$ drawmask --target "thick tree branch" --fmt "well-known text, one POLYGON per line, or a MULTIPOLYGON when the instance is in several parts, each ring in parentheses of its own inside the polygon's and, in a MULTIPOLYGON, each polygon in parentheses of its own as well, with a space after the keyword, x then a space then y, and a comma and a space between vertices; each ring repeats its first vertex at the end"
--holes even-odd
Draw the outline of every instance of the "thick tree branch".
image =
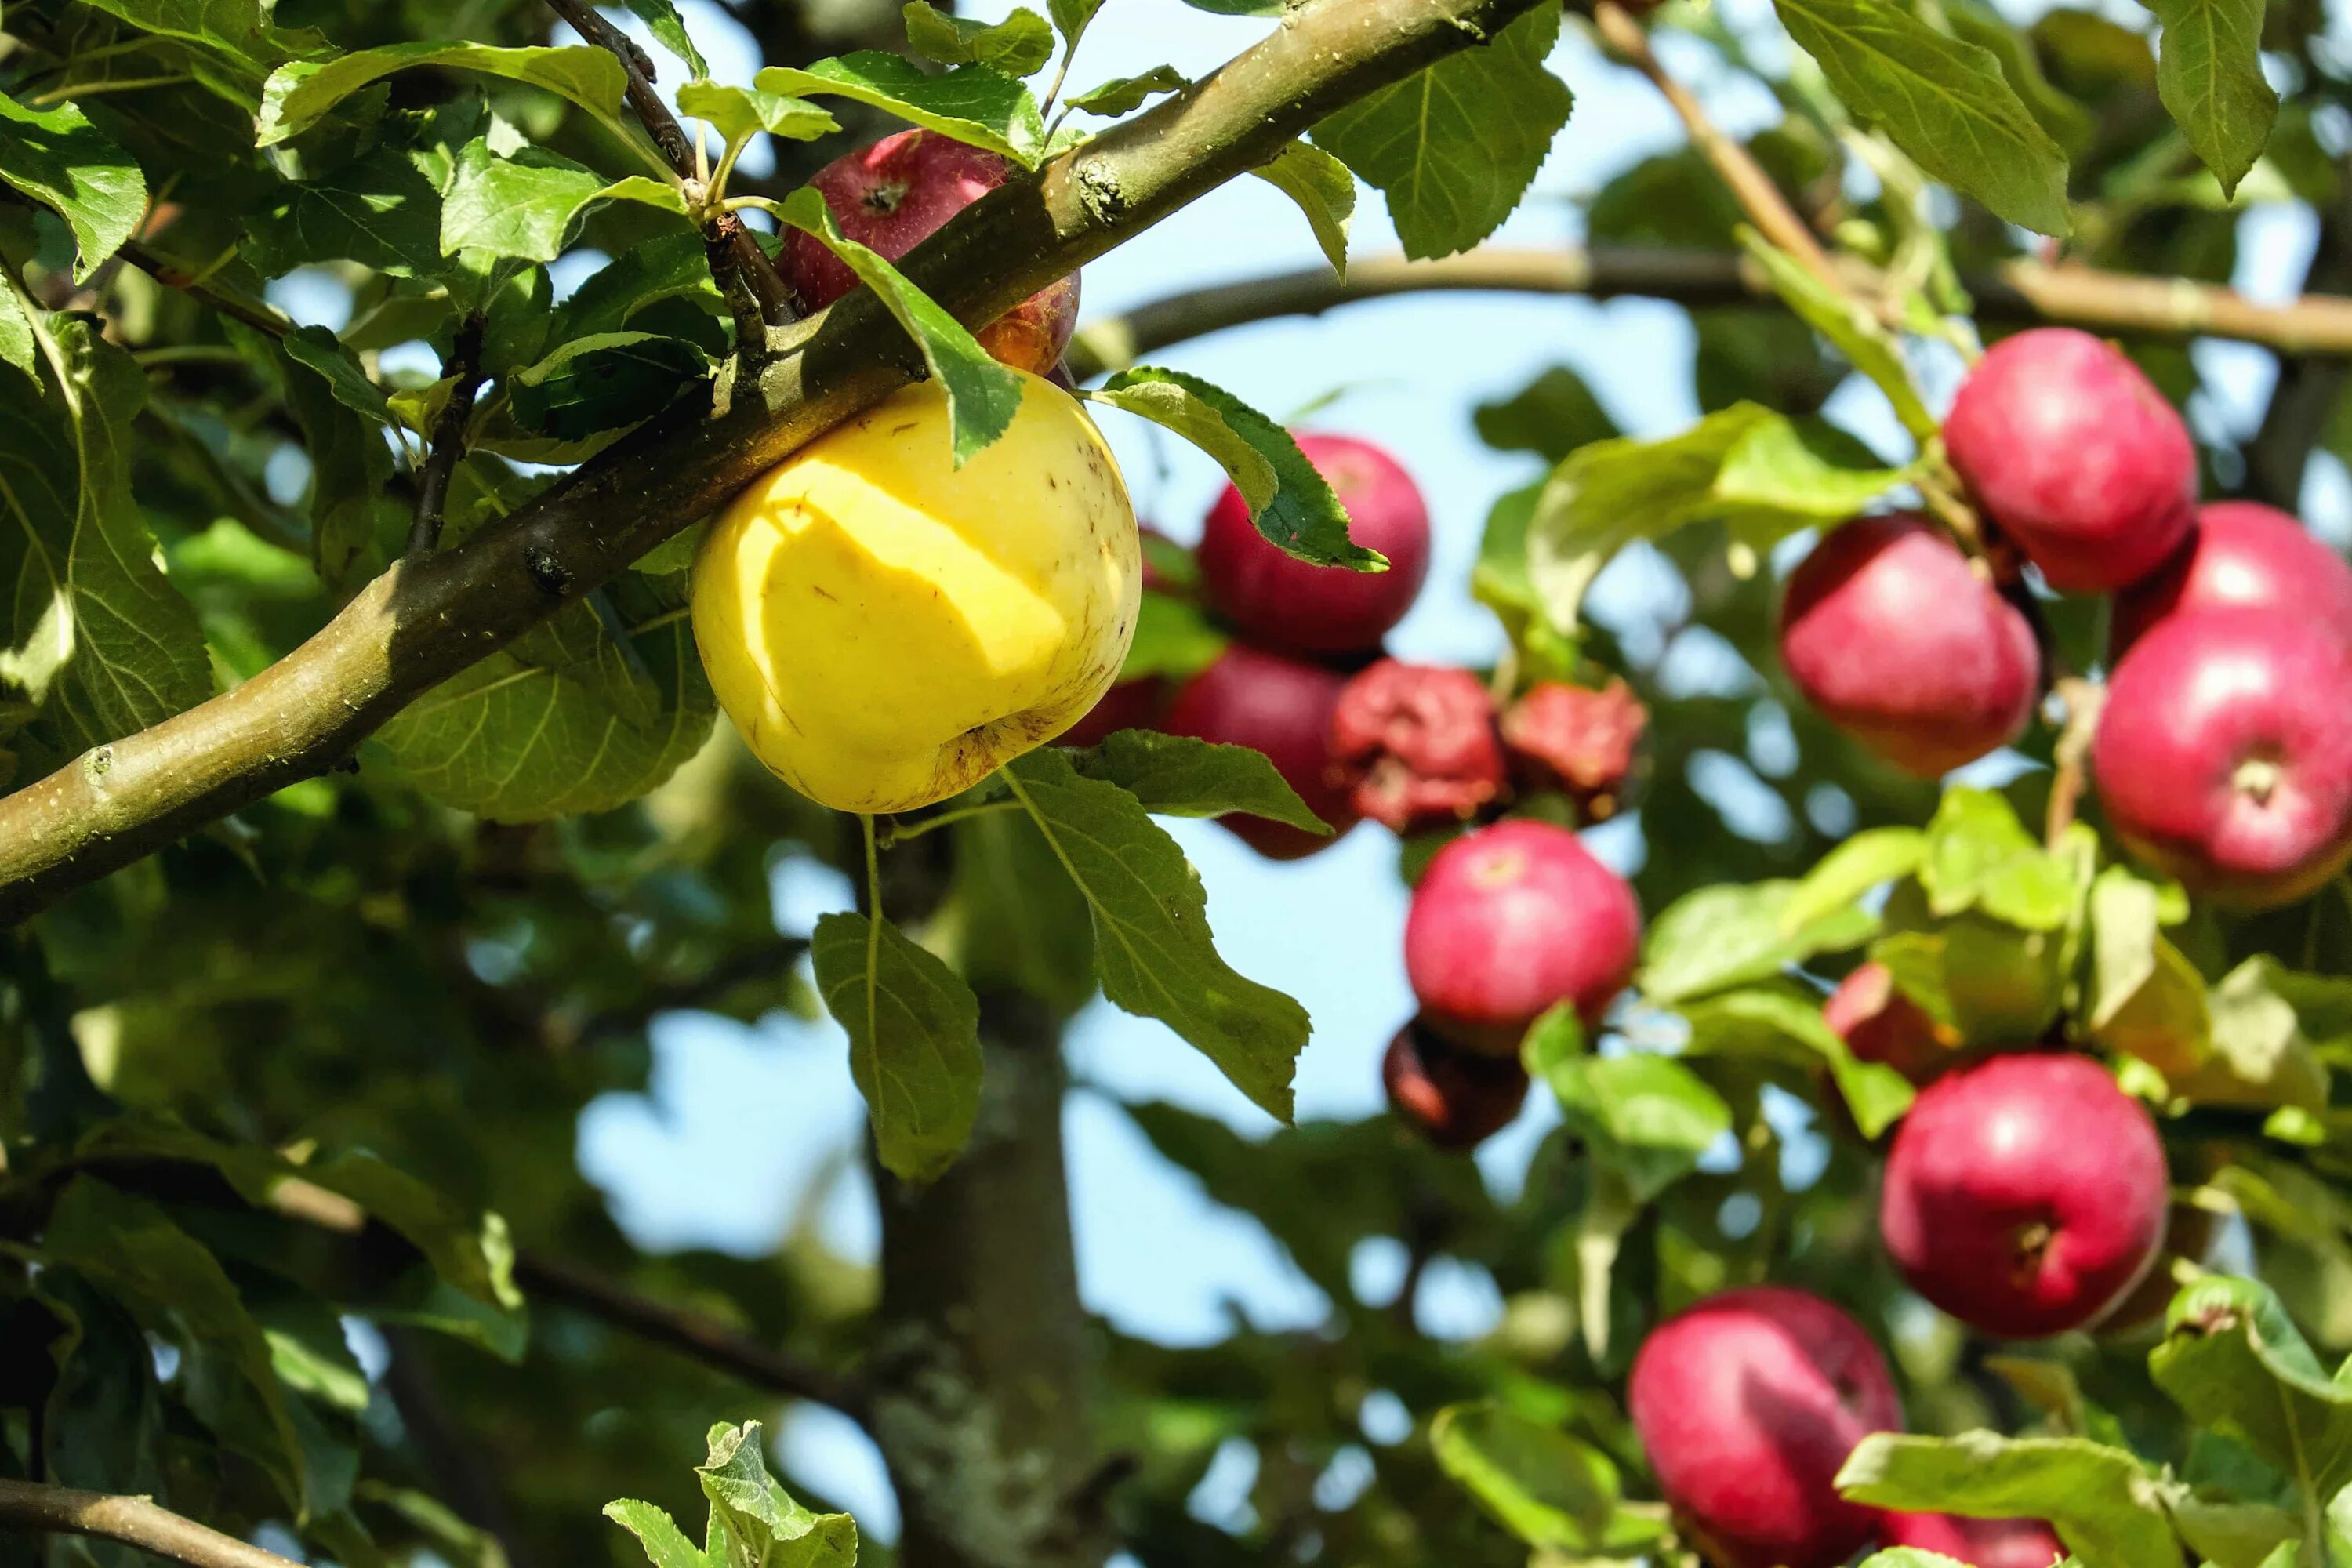
POLYGON ((300 1568, 291 1561, 165 1510, 146 1498, 112 1495, 0 1478, 0 1527, 92 1537, 125 1543, 193 1568, 300 1568))
MULTIPOLYGON (((790 289, 737 216, 720 213, 705 221, 704 231, 713 275, 735 318, 740 347, 755 355, 765 353, 765 325, 792 321, 796 315, 790 289)), ((587 42, 613 53, 622 63, 626 80, 624 97, 664 157, 682 180, 698 181, 700 175, 687 133, 653 86, 656 72, 652 61, 625 33, 604 18, 588 0, 548 0, 549 6, 587 42)))
MULTIPOLYGON (((1755 304, 1780 308, 1760 268, 1742 255, 1691 249, 1597 245, 1588 249, 1484 249, 1432 262, 1386 256, 1353 259, 1344 280, 1324 267, 1186 291, 1085 326, 1071 343, 1066 363, 1080 381, 1127 367, 1161 348, 1230 328, 1287 316, 1318 314, 1352 302, 1420 291, 1504 292, 1659 299, 1696 309, 1755 304)), ((2226 289, 2082 268, 2017 261, 1964 279, 1980 321, 2005 325, 2059 323, 2123 337, 2168 339, 2210 336, 2265 344, 2289 355, 2352 358, 2352 299, 2312 294, 2287 305, 2258 305, 2226 289)), ((1858 288, 1875 286, 1867 269, 1847 259, 1838 264, 1858 288)))
MULTIPOLYGON (((779 340, 775 357, 724 384, 716 408, 683 405, 456 548, 398 564, 363 589, 309 642, 240 687, 141 732, 100 746, 0 802, 0 921, 25 918, 64 893, 297 780, 327 771, 405 704, 593 589, 664 540, 718 506, 806 441, 880 399, 920 372, 919 355, 869 290, 859 289, 779 340)), ((1265 162, 1329 111, 1499 30, 1535 0, 1310 0, 1257 45, 1192 87, 974 204, 905 259, 905 271, 961 321, 980 324, 1232 178, 1265 162)))
POLYGON ((646 1297, 594 1272, 542 1254, 526 1250, 517 1253, 515 1279, 530 1294, 565 1304, 646 1341, 658 1343, 756 1388, 785 1397, 811 1400, 862 1420, 866 1417, 864 1390, 854 1380, 792 1358, 716 1321, 646 1297))

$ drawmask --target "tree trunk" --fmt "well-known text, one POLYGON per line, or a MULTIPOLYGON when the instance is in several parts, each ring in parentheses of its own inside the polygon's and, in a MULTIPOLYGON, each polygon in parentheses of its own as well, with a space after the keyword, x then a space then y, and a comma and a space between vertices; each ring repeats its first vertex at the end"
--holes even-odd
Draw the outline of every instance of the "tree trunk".
POLYGON ((986 1079, 971 1144, 938 1183, 918 1189, 879 1172, 884 1286, 874 1365, 873 1430, 893 1473, 904 1519, 900 1560, 908 1568, 1097 1568, 1109 1550, 1090 1395, 1092 1334, 1077 1292, 1060 1119, 1066 1082, 1057 1020, 1033 999, 1003 994, 982 998, 986 1079))

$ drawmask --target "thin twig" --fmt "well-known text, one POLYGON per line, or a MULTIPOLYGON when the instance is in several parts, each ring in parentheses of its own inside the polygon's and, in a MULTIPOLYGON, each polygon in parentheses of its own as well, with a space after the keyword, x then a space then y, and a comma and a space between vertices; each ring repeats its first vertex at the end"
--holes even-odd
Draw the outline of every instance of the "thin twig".
POLYGON ((894 818, 882 829, 879 841, 883 847, 892 847, 961 820, 1020 809, 1018 801, 1004 799, 949 810, 908 823, 902 823, 894 818))
POLYGON ((1599 0, 1592 16, 1604 43, 1654 84, 1684 123, 1690 139, 1715 169, 1765 239, 1797 259, 1831 288, 1843 291, 1843 282, 1826 253, 1770 178, 1742 145, 1716 127, 1694 95, 1666 71, 1656 58, 1640 24, 1614 0, 1599 0))
POLYGON ((89 1491, 0 1478, 0 1526, 46 1532, 86 1536, 125 1543, 193 1568, 300 1568, 298 1563, 171 1511, 145 1498, 89 1491))
MULTIPOLYGON (((788 323, 796 318, 792 292, 737 215, 714 213, 703 220, 703 230, 714 277, 735 318, 740 349, 755 358, 766 351, 766 325, 788 323)), ((587 42, 613 53, 625 68, 625 99, 679 180, 701 186, 693 147, 677 120, 655 89, 656 69, 650 58, 619 28, 604 18, 588 0, 548 0, 549 6, 587 42)))
POLYGON ((117 253, 121 258, 171 288, 186 293, 216 312, 239 321, 271 337, 283 339, 295 330, 295 324, 270 307, 220 286, 150 249, 143 242, 128 240, 117 253))
POLYGON ((643 1339, 667 1346, 691 1359, 771 1393, 824 1405, 863 1421, 865 1417, 866 1393, 855 1379, 797 1360, 709 1318, 654 1300, 579 1266, 524 1249, 516 1258, 514 1276, 526 1291, 568 1305, 643 1339))
POLYGON ((441 365, 442 380, 456 379, 431 432, 429 455, 423 468, 415 509, 406 541, 405 554, 414 557, 428 553, 437 547, 443 528, 446 499, 450 479, 466 449, 467 429, 484 374, 481 364, 484 322, 480 314, 470 314, 460 323, 450 352, 441 365))

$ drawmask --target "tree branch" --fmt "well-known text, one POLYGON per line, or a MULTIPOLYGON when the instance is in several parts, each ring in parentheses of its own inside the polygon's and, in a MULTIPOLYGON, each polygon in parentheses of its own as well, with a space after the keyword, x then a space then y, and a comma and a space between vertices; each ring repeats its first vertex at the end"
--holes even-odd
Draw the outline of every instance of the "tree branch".
MULTIPOLYGON (((1080 381, 1133 365, 1160 348, 1234 327, 1287 316, 1318 314, 1356 301, 1421 291, 1524 292, 1594 298, 1645 297, 1700 309, 1755 305, 1780 308, 1760 268, 1743 255, 1694 249, 1598 245, 1588 249, 1484 249, 1430 262, 1384 255, 1353 259, 1344 280, 1324 266, 1179 293, 1081 328, 1070 344, 1067 365, 1080 381)), ((2020 260, 1964 279, 1980 321, 2011 325, 2056 322, 2124 337, 2168 339, 2210 336, 2261 343, 2290 355, 2352 358, 2352 299, 2314 294, 2286 305, 2258 305, 2226 289, 2071 266, 2054 267, 2020 260)), ((1849 259, 1838 264, 1855 286, 1874 286, 1870 270, 1849 259)))
MULTIPOLYGON (((289 784, 327 771, 408 702, 596 587, 647 551, 717 507, 806 442, 919 374, 920 356, 872 292, 859 289, 779 340, 773 358, 727 381, 714 408, 686 402, 456 548, 397 564, 362 589, 310 640, 243 685, 151 728, 91 750, 0 802, 0 922, 26 918, 64 894, 289 784)), ((1263 41, 1190 88, 970 205, 901 264, 912 280, 967 324, 981 323, 1238 174, 1265 163, 1328 112, 1498 31, 1535 0, 1308 0, 1263 41)))
POLYGON ((125 1543, 194 1568, 301 1568, 298 1563, 162 1508, 149 1499, 80 1490, 0 1478, 0 1525, 44 1532, 88 1536, 125 1543))
POLYGON ((530 1294, 555 1300, 774 1394, 823 1404, 861 1421, 866 1419, 866 1393, 855 1380, 801 1362, 709 1318, 638 1294, 601 1275, 564 1260, 527 1250, 518 1250, 514 1279, 530 1294))
POLYGON ((449 480, 466 448, 467 426, 484 375, 480 364, 485 321, 479 314, 469 314, 459 326, 452 348, 441 366, 443 379, 457 378, 430 436, 430 449, 421 474, 416 505, 404 547, 410 556, 427 554, 438 546, 444 521, 443 513, 449 480))
MULTIPOLYGON (((755 357, 766 352, 766 325, 791 322, 796 316, 792 292, 740 219, 731 214, 712 215, 703 225, 710 267, 735 319, 739 346, 755 357)), ((662 154, 683 181, 698 181, 699 175, 688 137, 653 86, 656 71, 650 58, 619 28, 605 19, 588 0, 547 0, 551 8, 587 42, 613 53, 623 64, 626 83, 624 97, 662 154)))

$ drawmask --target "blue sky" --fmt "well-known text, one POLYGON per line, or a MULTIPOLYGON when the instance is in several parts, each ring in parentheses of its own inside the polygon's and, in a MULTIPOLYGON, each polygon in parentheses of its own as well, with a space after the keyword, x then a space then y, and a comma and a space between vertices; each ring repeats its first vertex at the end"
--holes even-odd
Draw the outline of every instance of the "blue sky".
MULTIPOLYGON (((1578 368, 1628 431, 1665 435, 1696 417, 1688 373, 1693 339, 1678 310, 1652 302, 1452 294, 1365 303, 1321 318, 1245 328, 1165 352, 1158 361, 1207 377, 1277 416, 1339 392, 1309 423, 1382 443, 1417 477, 1434 517, 1435 553, 1428 590, 1390 641, 1399 656, 1437 661, 1484 662, 1501 646, 1496 624, 1468 598, 1467 575, 1487 507, 1536 472, 1532 460, 1489 452, 1471 430, 1470 410, 1558 363, 1578 368)), ((764 1252, 803 1222, 855 1258, 874 1255, 877 1219, 856 1153, 863 1115, 837 1028, 779 1016, 754 1027, 683 1015, 660 1021, 647 1090, 592 1104, 580 1123, 579 1164, 640 1245, 764 1252)), ((1191 1179, 1156 1156, 1117 1108, 1118 1100, 1165 1099, 1260 1132, 1272 1124, 1162 1026, 1097 1005, 1076 1021, 1069 1056, 1081 1088, 1065 1110, 1081 1287, 1088 1305, 1124 1330, 1177 1342, 1216 1338, 1234 1308, 1266 1327, 1317 1321, 1321 1298, 1251 1220, 1208 1204, 1191 1179)), ((1316 1021, 1297 1079, 1300 1116, 1357 1118, 1377 1110, 1379 1052, 1412 1009, 1398 955, 1405 906, 1392 840, 1373 826, 1296 866, 1265 864, 1213 824, 1169 824, 1200 870, 1222 950, 1239 969, 1299 996, 1316 1021)), ((1237 180, 1086 269, 1085 314, 1091 320, 1188 287, 1316 265, 1320 258, 1297 211, 1263 181, 1237 180)), ((1575 115, 1530 194, 1496 242, 1541 247, 1580 237, 1574 201, 1682 135, 1644 82, 1603 62, 1572 26, 1550 63, 1577 94, 1575 115)), ((1171 0, 1109 0, 1088 33, 1071 78, 1075 88, 1169 62, 1197 75, 1248 46, 1270 23, 1210 16, 1171 0)), ((1199 454, 1123 416, 1103 415, 1142 517, 1188 541, 1223 479, 1199 454)), ((788 1419, 781 1439, 788 1464, 888 1536, 897 1514, 869 1446, 839 1418, 811 1411, 788 1419)), ((2294 208, 2251 210, 2239 285, 2266 299, 2291 292, 2312 243, 2308 221, 2294 208)), ((1592 611, 1630 631, 1638 655, 1674 608, 1672 582, 1636 551, 1604 574, 1592 611)), ((2259 416, 2271 372, 2260 352, 2205 344, 2200 359, 2222 393, 2190 412, 2208 433, 2243 430, 2259 416)), ((1491 1326, 1501 1306, 1491 1282, 1471 1268, 1433 1269, 1419 1306, 1430 1331, 1468 1338, 1491 1326)), ((1735 132, 1768 124, 1777 113, 1761 90, 1710 78, 1707 50, 1670 37, 1661 50, 1735 132)), ((838 876, 794 866, 777 883, 779 923, 795 932, 849 900, 838 876)), ((720 79, 749 79, 749 39, 709 0, 684 0, 686 18, 720 79)), ((1666 666, 1685 689, 1738 689, 1753 677, 1717 644, 1675 646, 1666 666)), ((1528 1113, 1478 1155, 1490 1182, 1511 1188, 1551 1115, 1533 1100, 1528 1113)), ((2313 523, 2341 544, 2352 526, 2352 486, 2329 460, 2306 497, 2313 523)), ((1851 384, 1832 411, 1891 457, 1904 445, 1876 393, 1851 384)), ((1195 1507, 1214 1518, 1238 1508, 1248 1475, 1228 1463, 1211 1475, 1195 1507)), ((1394 249, 1378 195, 1363 192, 1351 247, 1359 256, 1394 249)), ((1593 835, 1595 849, 1624 871, 1639 865, 1639 825, 1629 819, 1593 835)), ((1398 1253, 1372 1246, 1358 1260, 1358 1286, 1370 1295, 1394 1290, 1398 1253)), ((298 281, 278 296, 299 317, 336 321, 335 303, 298 281)), ((1726 0, 1728 18, 1772 36, 1767 0, 1726 0)), ((1727 764, 1717 795, 1728 813, 1744 811, 1740 768, 1727 764)), ((2126 0, 2106 10, 2135 27, 2147 19, 2126 0)), ((1007 0, 979 0, 964 15, 1002 16, 1007 0)), ((664 58, 666 87, 686 79, 683 65, 664 58)))

